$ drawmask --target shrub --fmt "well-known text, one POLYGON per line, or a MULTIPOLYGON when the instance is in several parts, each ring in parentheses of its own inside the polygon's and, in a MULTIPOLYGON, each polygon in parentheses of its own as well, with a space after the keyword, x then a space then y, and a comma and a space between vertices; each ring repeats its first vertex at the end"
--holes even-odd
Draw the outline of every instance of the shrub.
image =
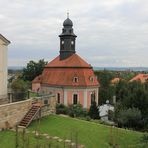
POLYGON ((27 92, 29 88, 29 84, 30 86, 29 82, 27 82, 21 79, 17 79, 13 81, 11 86, 13 94, 13 99, 16 101, 22 100, 26 99, 27 95, 27 92))
POLYGON ((97 106, 95 101, 93 102, 92 103, 90 107, 89 113, 88 113, 91 118, 94 119, 99 119, 99 114, 97 106))
POLYGON ((57 104, 56 107, 56 114, 67 114, 68 112, 68 107, 64 106, 66 105, 61 104, 57 104))
POLYGON ((119 125, 126 127, 130 127, 137 128, 139 125, 142 117, 141 112, 139 109, 135 108, 131 108, 127 109, 121 109, 118 114, 117 117, 117 121, 119 125))
POLYGON ((86 117, 87 115, 87 110, 82 108, 82 105, 81 104, 77 104, 75 105, 69 105, 68 110, 68 115, 72 117, 86 117))

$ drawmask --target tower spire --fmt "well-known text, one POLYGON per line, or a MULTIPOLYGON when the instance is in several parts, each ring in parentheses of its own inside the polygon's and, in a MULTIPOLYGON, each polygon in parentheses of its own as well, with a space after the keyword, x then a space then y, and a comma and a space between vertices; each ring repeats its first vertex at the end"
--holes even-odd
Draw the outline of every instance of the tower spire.
POLYGON ((74 34, 73 29, 73 24, 71 20, 69 18, 69 12, 67 12, 67 19, 63 22, 63 26, 62 33, 59 35, 60 39, 60 60, 66 59, 67 58, 73 54, 75 53, 75 38, 78 37, 74 34))

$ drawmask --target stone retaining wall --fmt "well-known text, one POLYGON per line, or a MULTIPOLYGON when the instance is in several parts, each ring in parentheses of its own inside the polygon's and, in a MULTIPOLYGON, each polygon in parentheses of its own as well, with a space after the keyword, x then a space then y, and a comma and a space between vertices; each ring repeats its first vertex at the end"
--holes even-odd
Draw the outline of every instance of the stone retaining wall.
POLYGON ((13 103, 6 104, 4 105, 0 105, 0 129, 4 128, 4 129, 6 128, 10 128, 15 126, 16 124, 17 123, 21 121, 21 120, 31 107, 32 103, 32 99, 28 99, 28 100, 21 101, 13 103))

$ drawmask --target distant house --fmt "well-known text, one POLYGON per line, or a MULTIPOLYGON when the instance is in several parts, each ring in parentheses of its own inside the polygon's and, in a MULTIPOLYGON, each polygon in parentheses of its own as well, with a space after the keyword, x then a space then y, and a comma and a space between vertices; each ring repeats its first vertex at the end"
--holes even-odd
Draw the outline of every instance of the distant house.
POLYGON ((118 83, 120 83, 118 82, 122 79, 118 77, 115 78, 114 78, 109 82, 113 85, 114 85, 118 83))
POLYGON ((109 101, 107 99, 106 104, 104 104, 98 107, 99 111, 99 115, 102 121, 109 122, 109 117, 108 119, 109 115, 109 111, 114 111, 114 106, 110 104, 109 105, 109 101))
POLYGON ((138 81, 142 83, 144 83, 148 82, 148 74, 138 74, 138 75, 132 78, 129 82, 138 81))

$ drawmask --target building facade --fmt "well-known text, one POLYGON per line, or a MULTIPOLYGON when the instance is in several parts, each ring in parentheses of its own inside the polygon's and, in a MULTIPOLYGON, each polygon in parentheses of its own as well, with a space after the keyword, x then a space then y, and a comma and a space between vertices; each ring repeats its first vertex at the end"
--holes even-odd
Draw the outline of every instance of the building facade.
POLYGON ((0 34, 0 104, 7 103, 7 74, 8 76, 7 69, 7 49, 8 51, 7 47, 10 43, 10 41, 8 41, 5 37, 0 34))
POLYGON ((99 84, 96 77, 90 64, 83 60, 80 56, 76 54, 75 46, 76 42, 76 36, 73 31, 73 25, 72 21, 68 18, 64 21, 63 26, 62 32, 59 36, 60 38, 60 55, 58 56, 46 65, 41 76, 40 75, 40 79, 37 83, 37 78, 33 81, 32 86, 35 86, 31 89, 36 91, 35 88, 36 85, 34 83, 38 84, 39 81, 40 83, 40 88, 38 88, 38 91, 45 94, 49 94, 51 93, 56 94, 57 102, 57 103, 61 103, 65 105, 76 104, 80 103, 84 108, 88 108, 88 110, 90 106, 92 101, 96 101, 97 105, 98 103, 99 84))

